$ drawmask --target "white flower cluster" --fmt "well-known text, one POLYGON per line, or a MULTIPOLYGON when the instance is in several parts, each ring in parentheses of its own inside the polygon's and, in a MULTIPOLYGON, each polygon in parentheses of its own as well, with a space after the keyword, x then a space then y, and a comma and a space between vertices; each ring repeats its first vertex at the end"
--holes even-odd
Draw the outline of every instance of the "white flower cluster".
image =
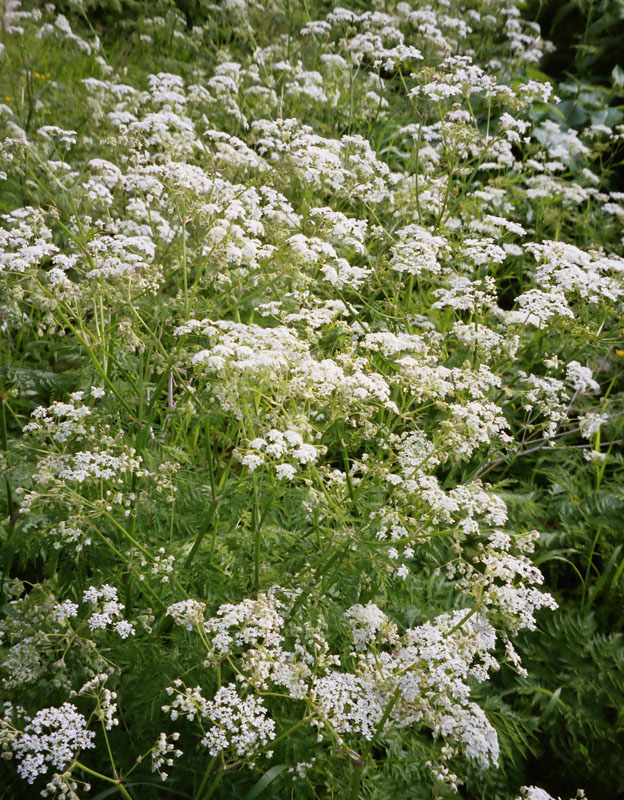
MULTIPOLYGON (((358 656, 354 673, 331 671, 313 682, 313 701, 320 715, 319 726, 325 718, 333 730, 343 734, 358 732, 369 740, 376 735, 384 717, 387 725, 402 727, 413 725, 426 726, 436 735, 444 737, 451 746, 449 754, 459 748, 484 767, 498 763, 499 749, 496 733, 481 709, 469 700, 470 690, 468 679, 486 680, 489 670, 498 665, 491 653, 495 644, 494 628, 482 617, 476 617, 470 612, 462 610, 409 630, 399 639, 392 634, 392 652, 368 650, 358 656)), ((364 615, 375 626, 388 623, 383 614, 369 605, 364 615)), ((362 619, 362 607, 356 608, 349 618, 362 619)), ((353 630, 360 641, 363 627, 357 624, 353 630)))
POLYGON ((87 624, 91 630, 105 630, 110 626, 123 640, 135 633, 134 625, 125 619, 123 614, 124 606, 118 601, 117 589, 105 583, 99 588, 91 587, 84 592, 83 601, 97 608, 91 613, 87 620, 87 624))
POLYGON ((339 289, 349 286, 353 288, 359 288, 372 272, 368 269, 352 265, 347 259, 339 256, 331 243, 317 237, 308 237, 301 234, 295 234, 289 238, 288 243, 296 261, 305 265, 315 265, 324 280, 339 289))
POLYGON ((224 655, 232 649, 261 642, 266 646, 279 646, 282 640, 280 632, 283 625, 283 619, 279 611, 283 605, 275 593, 267 594, 261 593, 256 600, 247 599, 237 604, 222 604, 214 616, 205 622, 205 630, 209 637, 211 651, 220 656, 224 655))
POLYGON ((116 714, 118 713, 117 698, 117 693, 104 685, 111 676, 107 671, 96 675, 80 688, 77 695, 89 695, 95 698, 97 702, 97 707, 95 711, 95 716, 100 719, 107 731, 120 724, 116 714))
POLYGON ((242 698, 234 684, 220 687, 211 701, 205 700, 198 685, 193 689, 185 688, 180 680, 176 680, 173 685, 166 690, 169 695, 175 695, 171 705, 163 706, 163 710, 175 721, 181 713, 190 721, 196 717, 210 725, 201 742, 213 756, 227 750, 233 750, 238 758, 252 754, 268 744, 275 736, 275 723, 268 713, 261 698, 251 696, 242 698))
POLYGON ((265 328, 255 325, 243 325, 236 322, 204 320, 192 320, 175 329, 175 334, 179 336, 192 333, 200 333, 213 339, 214 343, 210 349, 201 350, 192 357, 191 363, 209 370, 218 372, 227 371, 236 374, 247 373, 255 377, 265 377, 270 380, 278 380, 288 371, 292 358, 299 359, 307 353, 307 344, 299 340, 295 332, 285 327, 265 328))
MULTIPOLYGON (((486 680, 490 670, 499 666, 492 654, 496 643, 495 631, 486 618, 467 609, 440 616, 399 636, 397 626, 374 604, 356 605, 344 612, 353 636, 352 669, 346 672, 339 658, 330 654, 322 637, 313 635, 314 651, 304 639, 296 640, 292 651, 284 650, 282 604, 275 589, 268 595, 219 608, 216 616, 204 623, 214 660, 241 649, 239 685, 253 691, 267 691, 272 686, 283 686, 293 699, 307 698, 315 712, 309 720, 323 738, 325 729, 343 735, 358 733, 371 740, 384 717, 390 726, 425 726, 449 743, 449 758, 459 750, 485 767, 498 761, 498 744, 495 732, 480 708, 471 701, 469 679, 486 680)), ((213 754, 234 746, 240 756, 268 743, 273 734, 273 725, 263 704, 255 696, 243 697, 233 684, 219 689, 213 701, 205 700, 200 687, 187 688, 178 680, 166 691, 175 698, 163 709, 173 718, 209 719, 213 724, 203 740, 213 754)), ((176 615, 183 604, 176 604, 176 615)))
MULTIPOLYGON (((296 312, 286 312, 280 313, 281 302, 262 304, 258 309, 263 313, 279 316, 282 321, 287 324, 302 322, 313 331, 330 325, 350 315, 348 308, 342 300, 329 300, 316 304, 307 297, 304 301, 303 310, 296 312)), ((308 338, 313 339, 313 334, 308 331, 308 338)))
POLYGON ((326 206, 310 208, 309 215, 320 233, 328 235, 334 244, 341 244, 352 248, 359 253, 365 253, 365 240, 368 224, 368 220, 352 217, 326 206))
POLYGON ((85 418, 91 414, 91 410, 87 405, 81 405, 85 392, 79 391, 71 394, 68 403, 56 401, 47 409, 41 406, 37 407, 32 413, 33 421, 24 426, 24 431, 48 436, 58 443, 64 443, 74 436, 84 436, 88 433, 84 423, 85 418))
POLYGON ((458 585, 489 613, 494 612, 503 618, 508 629, 514 633, 523 628, 534 630, 536 626, 535 613, 542 608, 557 609, 558 605, 552 595, 537 589, 543 582, 543 575, 527 556, 534 548, 534 543, 539 535, 536 531, 516 540, 515 547, 521 552, 513 553, 511 536, 501 531, 495 531, 489 538, 488 542, 479 546, 480 553, 475 560, 475 565, 464 563, 447 566, 449 574, 458 577, 458 585))
POLYGON ((280 160, 281 164, 289 166, 302 181, 319 189, 346 197, 364 199, 368 202, 378 204, 389 197, 388 183, 392 183, 394 179, 387 165, 379 159, 367 140, 358 135, 343 135, 340 140, 322 137, 314 133, 310 126, 300 124, 298 120, 292 118, 273 121, 264 119, 253 122, 251 128, 256 138, 259 152, 270 161, 280 160))
POLYGON ((589 439, 600 431, 601 427, 608 421, 608 415, 592 412, 588 412, 578 418, 580 433, 583 438, 589 439))
POLYGON ((247 443, 246 447, 237 449, 235 457, 252 472, 269 458, 278 478, 292 480, 295 476, 299 467, 314 463, 318 458, 322 448, 305 442, 301 434, 294 430, 280 431, 272 428, 264 437, 257 437, 247 443))
POLYGON ((73 617, 77 616, 79 606, 71 601, 67 600, 55 605, 53 613, 55 618, 58 622, 62 622, 73 617))
POLYGON ((494 438, 502 442, 509 443, 513 441, 512 437, 505 432, 509 429, 509 424, 503 415, 499 406, 494 403, 485 401, 472 401, 464 405, 455 403, 449 405, 450 416, 443 423, 447 445, 454 454, 469 457, 481 445, 490 443, 494 438))
POLYGON ((61 664, 54 664, 55 643, 72 641, 73 632, 64 621, 75 615, 77 606, 69 601, 59 605, 52 594, 35 587, 21 596, 25 587, 17 580, 14 589, 10 588, 7 595, 16 597, 8 603, 9 612, 0 621, 0 641, 3 651, 0 663, 1 685, 11 693, 21 687, 32 685, 44 679, 49 670, 53 671, 52 680, 54 685, 65 688, 66 680, 61 664))
POLYGON ((494 280, 489 275, 482 279, 472 280, 468 277, 449 273, 446 280, 448 288, 435 289, 435 294, 438 299, 431 308, 450 308, 458 310, 482 311, 495 306, 496 302, 494 280))
POLYGON ((39 266, 44 260, 53 256, 60 251, 52 242, 52 232, 45 223, 44 215, 41 211, 28 206, 1 216, 8 228, 0 228, 0 272, 8 271, 18 273, 24 273, 39 266))
POLYGON ((31 784, 38 776, 46 773, 51 766, 61 771, 77 756, 80 750, 94 747, 95 734, 87 730, 85 717, 71 703, 65 703, 61 706, 42 709, 29 721, 22 732, 18 733, 12 743, 12 748, 18 762, 18 774, 31 784))
POLYGON ((566 378, 571 383, 575 393, 580 394, 589 391, 596 393, 600 393, 600 386, 593 378, 591 369, 587 367, 583 367, 578 361, 572 361, 567 364, 566 371, 566 378))
POLYGON ((161 732, 151 754, 152 768, 152 772, 157 772, 162 781, 166 781, 168 777, 168 773, 162 767, 173 767, 174 761, 183 755, 183 751, 176 747, 175 743, 179 740, 180 735, 177 731, 169 735, 161 732))
POLYGON ((109 280, 119 278, 134 280, 138 288, 149 288, 155 291, 160 281, 160 273, 158 269, 153 269, 151 265, 155 255, 155 244, 150 237, 143 234, 130 236, 125 234, 119 234, 98 236, 89 242, 88 246, 95 265, 87 271, 86 278, 94 280, 100 278, 109 280))
POLYGON ((314 664, 325 665, 338 663, 339 659, 329 653, 328 644, 320 633, 306 628, 304 637, 298 637, 292 650, 285 649, 283 632, 284 622, 282 611, 284 605, 276 589, 269 593, 259 595, 255 601, 245 600, 236 605, 226 604, 221 606, 214 617, 205 624, 206 632, 211 634, 211 651, 213 659, 221 659, 229 652, 242 651, 241 664, 244 668, 247 682, 257 690, 267 691, 271 685, 284 687, 292 698, 303 699, 308 693, 311 668, 314 664))
MULTIPOLYGON (((520 794, 515 800, 561 800, 553 797, 546 791, 536 786, 523 786, 520 790, 520 794)), ((571 800, 586 800, 586 795, 583 789, 578 789, 575 798, 571 798, 571 800)))
POLYGON ((577 293, 589 303, 598 303, 602 298, 615 303, 624 293, 624 260, 621 256, 607 255, 602 252, 586 252, 573 245, 558 241, 544 241, 540 243, 530 243, 524 246, 534 257, 538 263, 535 275, 536 282, 544 289, 554 289, 567 294, 577 293))
POLYGON ((515 299, 521 310, 509 312, 506 316, 508 323, 517 323, 534 325, 536 327, 541 327, 553 317, 564 317, 573 318, 573 313, 563 292, 557 290, 545 291, 538 289, 530 289, 515 299))
POLYGON ((53 528, 47 533, 52 541, 52 546, 57 550, 68 544, 72 546, 77 553, 81 552, 84 547, 91 544, 91 539, 82 529, 78 520, 74 520, 70 518, 69 520, 62 520, 53 528))
POLYGON ((271 739, 275 738, 275 722, 270 718, 262 700, 253 696, 244 698, 240 696, 234 683, 219 689, 212 700, 206 706, 205 715, 212 723, 201 743, 207 748, 209 753, 214 756, 227 749, 233 748, 238 757, 245 756, 268 744, 271 739))
POLYGON ((458 321, 452 326, 452 331, 459 342, 471 349, 476 349, 485 359, 506 352, 513 357, 517 350, 519 342, 518 337, 506 336, 484 325, 475 322, 466 324, 458 321))
POLYGON ((171 616, 177 624, 185 628, 189 631, 193 630, 195 627, 204 623, 204 612, 207 604, 192 599, 188 599, 170 605, 167 609, 167 615, 171 616))
POLYGON ((397 628, 375 604, 368 602, 365 607, 358 603, 347 610, 345 616, 350 625, 354 643, 358 650, 366 649, 372 642, 381 641, 393 642, 397 640, 397 628))
POLYGON ((417 275, 426 272, 434 274, 440 273, 442 269, 440 259, 449 255, 450 250, 447 240, 442 236, 433 234, 423 227, 416 225, 410 225, 395 232, 400 241, 392 247, 389 265, 394 271, 417 275))
POLYGON ((419 334, 409 334, 402 332, 397 334, 390 331, 380 331, 373 333, 367 333, 360 343, 360 347, 372 352, 380 352, 386 356, 394 356, 401 353, 419 354, 419 356, 426 357, 432 344, 430 340, 419 334))
MULTIPOLYGON (((62 41, 71 42, 82 51, 88 54, 95 52, 99 49, 99 41, 97 38, 91 43, 74 33, 68 20, 63 14, 58 14, 55 19, 53 24, 45 23, 39 27, 37 34, 37 38, 48 37, 56 38, 60 37, 62 41)), ((60 131, 64 134, 75 134, 75 131, 66 132, 51 125, 53 131, 60 131)))
MULTIPOLYGON (((150 567, 149 574, 159 577, 161 583, 168 583, 174 570, 176 558, 172 555, 165 555, 166 551, 164 547, 160 547, 149 562, 144 553, 139 555, 140 568, 143 569, 148 566, 150 567)), ((145 580, 145 573, 139 572, 139 580, 145 580)))
POLYGON ((204 373, 215 373, 222 379, 213 389, 223 408, 242 417, 241 404, 251 388, 257 389, 264 383, 273 391, 278 386, 282 397, 309 401, 342 403, 347 409, 370 403, 379 403, 396 412, 396 405, 391 399, 391 387, 379 373, 371 371, 366 360, 350 357, 346 354, 339 358, 318 360, 311 355, 309 343, 299 338, 294 330, 281 326, 269 328, 227 321, 191 320, 175 330, 176 335, 199 334, 215 339, 212 348, 200 350, 190 357, 190 364, 204 373))
POLYGON ((80 484, 90 481, 104 480, 122 483, 125 475, 139 472, 142 458, 136 455, 134 448, 125 446, 119 454, 94 449, 89 451, 79 451, 73 454, 50 456, 41 460, 36 478, 38 483, 44 483, 52 479, 63 481, 71 481, 80 484))

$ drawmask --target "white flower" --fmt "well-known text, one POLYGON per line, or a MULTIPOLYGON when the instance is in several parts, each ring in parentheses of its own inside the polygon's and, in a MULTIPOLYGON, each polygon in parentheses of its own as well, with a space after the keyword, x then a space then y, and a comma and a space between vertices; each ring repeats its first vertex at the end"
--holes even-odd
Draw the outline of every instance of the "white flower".
POLYGON ((535 786, 523 786, 520 790, 521 793, 516 800, 556 800, 547 791, 535 786))
POLYGON ((188 599, 171 605, 167 608, 167 615, 171 616, 177 624, 190 630, 204 622, 204 611, 207 605, 203 602, 188 599))
POLYGON ((568 363, 566 370, 566 376, 577 393, 583 393, 589 390, 596 393, 600 393, 600 385, 593 379, 591 369, 584 367, 577 361, 572 361, 568 363))
POLYGON ((594 412, 588 412, 578 418, 578 422, 581 436, 584 438, 589 439, 594 435, 599 432, 601 428, 608 420, 608 415, 594 412))
POLYGON ((61 622, 77 615, 78 605, 68 600, 56 605, 53 612, 55 619, 59 622, 61 622))
POLYGON ((296 473, 296 469, 293 465, 286 463, 282 463, 277 465, 276 466, 276 474, 279 479, 286 479, 291 480, 295 477, 296 473))
POLYGON ((264 746, 275 737, 275 723, 269 716, 262 699, 251 696, 242 699, 233 683, 218 690, 213 700, 206 704, 204 716, 212 723, 201 742, 212 756, 216 756, 223 750, 233 748, 238 758, 250 754, 260 746, 264 746))
POLYGON ((372 642, 378 639, 392 640, 397 635, 397 628, 375 604, 370 602, 365 606, 357 604, 349 608, 344 615, 349 622, 355 645, 357 649, 364 649, 372 642))
POLYGON ((264 462, 264 458, 261 454, 253 453, 248 453, 243 456, 238 458, 242 464, 247 467, 250 471, 254 471, 258 467, 264 462))
POLYGON ((403 564, 397 569, 395 574, 397 578, 405 579, 407 578, 409 574, 409 570, 407 566, 403 564))
POLYGON ((46 773, 51 766, 60 771, 74 759, 80 750, 94 747, 94 733, 86 730, 86 721, 73 704, 64 703, 60 708, 52 707, 41 709, 25 728, 23 733, 12 742, 12 747, 19 762, 18 773, 31 784, 37 776, 46 773))
POLYGON ((124 639, 135 633, 134 625, 123 618, 124 606, 118 601, 117 590, 108 584, 104 584, 99 589, 91 587, 84 592, 83 601, 96 606, 97 610, 93 611, 87 620, 87 624, 91 630, 105 629, 110 626, 124 639))
POLYGON ((152 771, 157 772, 163 781, 167 779, 168 773, 164 771, 163 766, 171 767, 174 763, 174 759, 180 758, 184 753, 173 744, 178 741, 180 735, 177 731, 169 735, 161 732, 151 754, 152 766, 152 771))

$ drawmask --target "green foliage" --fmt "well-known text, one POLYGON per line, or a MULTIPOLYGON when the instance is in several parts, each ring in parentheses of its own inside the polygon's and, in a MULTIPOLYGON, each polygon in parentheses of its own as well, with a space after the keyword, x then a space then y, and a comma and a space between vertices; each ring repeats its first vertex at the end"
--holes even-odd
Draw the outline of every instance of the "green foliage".
POLYGON ((620 0, 531 0, 528 11, 535 13, 545 36, 556 46, 545 62, 544 68, 558 77, 567 74, 573 75, 582 82, 609 85, 614 83, 620 89, 617 77, 622 67, 620 47, 624 33, 624 3, 620 0), (568 58, 573 53, 573 59, 568 58))

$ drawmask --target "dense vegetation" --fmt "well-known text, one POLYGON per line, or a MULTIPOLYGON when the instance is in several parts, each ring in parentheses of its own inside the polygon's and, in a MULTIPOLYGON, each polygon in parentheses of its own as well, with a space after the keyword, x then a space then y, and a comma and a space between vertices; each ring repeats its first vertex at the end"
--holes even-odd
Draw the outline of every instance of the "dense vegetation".
POLYGON ((552 796, 615 800, 624 794, 623 710, 624 428, 623 75, 613 43, 624 15, 621 2, 531 2, 484 0, 349 2, 337 7, 321 1, 69 0, 54 5, 3 0, 0 48, 0 438, 1 489, 0 676, 0 798, 209 798, 550 800, 552 796), (535 20, 554 22, 544 39, 535 20))

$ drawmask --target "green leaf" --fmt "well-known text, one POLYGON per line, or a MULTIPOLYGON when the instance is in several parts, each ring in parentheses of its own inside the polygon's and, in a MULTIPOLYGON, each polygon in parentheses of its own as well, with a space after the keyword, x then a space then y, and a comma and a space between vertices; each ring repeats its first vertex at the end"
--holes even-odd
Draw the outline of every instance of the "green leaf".
POLYGON ((570 0, 570 2, 566 3, 559 9, 554 18, 552 22, 552 28, 558 26, 564 21, 566 17, 576 9, 577 5, 574 0, 570 0))
POLYGON ((618 65, 616 65, 611 72, 611 76, 614 83, 618 88, 624 88, 624 69, 618 65))
POLYGON ((526 73, 528 78, 532 80, 537 80, 554 83, 554 79, 543 71, 532 65, 528 65, 526 69, 526 73))
POLYGON ((610 107, 593 112, 590 116, 591 123, 595 125, 597 124, 601 124, 612 127, 620 122, 624 118, 624 114, 619 108, 610 107))
POLYGON ((253 800, 261 795, 261 794, 278 775, 288 768, 288 764, 280 764, 272 767, 265 773, 244 797, 243 800, 253 800))
POLYGON ((563 115, 567 124, 571 127, 576 127, 585 123, 588 119, 588 115, 584 107, 579 103, 569 100, 564 100, 558 104, 557 108, 563 115))
POLYGON ((562 687, 558 687, 552 694, 549 699, 540 717, 540 723, 544 721, 549 715, 553 713, 558 703, 560 703, 565 706, 560 700, 561 690, 562 687))

